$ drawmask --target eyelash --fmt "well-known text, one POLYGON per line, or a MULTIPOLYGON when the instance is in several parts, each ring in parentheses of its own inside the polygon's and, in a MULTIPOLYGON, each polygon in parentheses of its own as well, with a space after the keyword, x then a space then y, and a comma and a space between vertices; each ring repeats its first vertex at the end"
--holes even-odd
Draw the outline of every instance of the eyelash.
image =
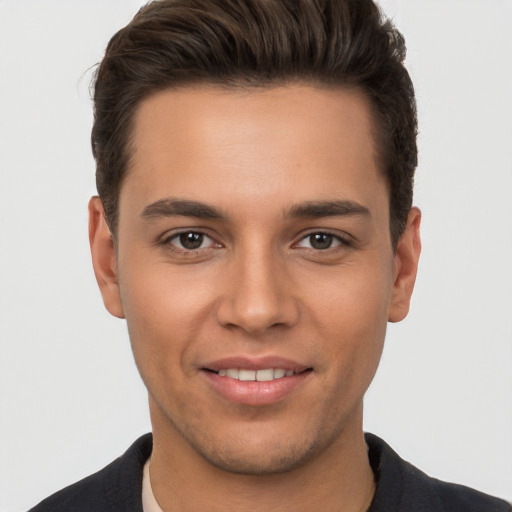
POLYGON ((204 232, 199 230, 185 230, 166 237, 160 244, 168 247, 171 246, 173 250, 180 252, 184 254, 194 254, 198 251, 222 246, 216 242, 211 236, 204 232), (184 247, 183 246, 183 241, 180 242, 182 247, 179 247, 172 242, 175 240, 180 240, 180 238, 189 235, 197 235, 202 238, 200 246, 204 243, 205 239, 209 239, 213 243, 213 247, 199 247, 191 249, 184 247))
MULTIPOLYGON (((222 247, 222 245, 216 242, 211 236, 204 232, 199 230, 184 230, 167 237, 160 243, 167 247, 171 246, 172 250, 178 251, 184 254, 194 254, 201 250, 222 247), (180 241, 182 248, 174 244, 173 241, 182 239, 180 237, 194 235, 200 237, 200 245, 195 248, 187 248, 183 246, 184 239, 180 241), (207 238, 213 246, 207 247, 201 247, 205 241, 207 238)), ((328 230, 319 230, 310 232, 300 238, 299 241, 293 244, 291 248, 300 248, 301 243, 315 236, 325 236, 329 238, 329 246, 324 248, 320 248, 310 247, 302 247, 303 249, 310 250, 317 252, 325 252, 335 250, 340 246, 351 247, 352 245, 351 241, 338 233, 334 233, 328 230)))
POLYGON ((320 235, 330 237, 332 238, 332 242, 337 242, 334 246, 332 245, 323 249, 320 249, 312 247, 306 247, 303 249, 313 250, 317 252, 326 252, 330 250, 335 250, 341 246, 344 247, 352 247, 352 242, 348 238, 341 235, 328 230, 320 230, 316 231, 312 231, 300 238, 299 242, 296 243, 292 246, 296 247, 302 242, 308 240, 312 237, 320 235))

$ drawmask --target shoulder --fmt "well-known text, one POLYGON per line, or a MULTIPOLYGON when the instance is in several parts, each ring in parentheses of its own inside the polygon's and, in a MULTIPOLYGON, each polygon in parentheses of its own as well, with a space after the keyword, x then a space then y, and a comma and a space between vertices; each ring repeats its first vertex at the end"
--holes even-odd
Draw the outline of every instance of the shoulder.
POLYGON ((136 512, 142 512, 142 474, 144 464, 151 454, 152 446, 152 437, 150 433, 140 438, 120 457, 101 470, 67 487, 47 498, 33 508, 28 512, 85 512, 120 511, 130 510, 136 512))
POLYGON ((409 463, 400 458, 396 452, 382 440, 371 434, 364 434, 369 448, 369 455, 372 468, 376 476, 377 486, 375 497, 369 512, 378 512, 392 510, 397 512, 414 510, 416 512, 430 512, 434 510, 440 512, 512 512, 512 508, 507 502, 461 485, 441 481, 427 475, 409 463))

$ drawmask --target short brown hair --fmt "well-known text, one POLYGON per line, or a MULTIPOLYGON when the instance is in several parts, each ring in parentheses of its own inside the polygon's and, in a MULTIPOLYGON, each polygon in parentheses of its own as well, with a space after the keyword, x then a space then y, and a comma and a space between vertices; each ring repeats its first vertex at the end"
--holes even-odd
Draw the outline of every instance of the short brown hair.
POLYGON ((298 81, 329 87, 357 87, 370 99, 375 114, 379 155, 390 190, 390 224, 391 238, 394 248, 405 227, 412 200, 413 179, 417 161, 417 119, 413 84, 403 64, 406 52, 403 38, 390 21, 385 19, 372 0, 155 0, 142 7, 130 23, 115 34, 108 44, 105 55, 96 72, 94 90, 94 123, 92 131, 92 147, 97 166, 96 177, 98 193, 103 203, 111 232, 116 235, 119 192, 129 165, 131 126, 135 111, 142 100, 159 90, 201 83, 231 88, 276 86, 298 81))

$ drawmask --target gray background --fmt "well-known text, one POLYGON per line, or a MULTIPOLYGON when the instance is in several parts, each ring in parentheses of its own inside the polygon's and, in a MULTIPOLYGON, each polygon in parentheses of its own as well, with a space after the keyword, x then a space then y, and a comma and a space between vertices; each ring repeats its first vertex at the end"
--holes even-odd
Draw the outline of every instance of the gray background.
MULTIPOLYGON (((133 0, 0 0, 0 511, 21 512, 50 493, 102 467, 125 450, 135 437, 150 430, 145 393, 133 363, 124 322, 110 317, 103 308, 91 268, 87 238, 86 200, 95 192, 89 138, 92 117, 88 89, 92 65, 98 61, 111 34, 128 21, 142 2, 133 0)), ((383 362, 366 400, 366 429, 384 437, 400 454, 430 474, 512 499, 512 101, 512 0, 388 0, 381 3, 408 39, 408 64, 417 89, 421 127, 420 156, 415 203, 422 208, 424 249, 411 314, 403 323, 390 326, 383 362)))

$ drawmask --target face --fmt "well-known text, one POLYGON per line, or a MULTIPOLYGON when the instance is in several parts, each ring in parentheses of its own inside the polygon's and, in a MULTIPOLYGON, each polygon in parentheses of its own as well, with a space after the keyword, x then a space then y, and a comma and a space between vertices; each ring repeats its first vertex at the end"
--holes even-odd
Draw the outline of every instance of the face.
POLYGON ((252 92, 227 91, 204 87, 161 92, 142 102, 136 114, 134 128, 134 157, 120 194, 117 257, 113 251, 98 199, 91 202, 91 236, 96 272, 107 308, 115 315, 126 318, 135 360, 149 392, 154 434, 172 445, 183 447, 212 464, 229 471, 255 474, 285 471, 326 453, 326 449, 361 429, 362 398, 376 371, 383 345, 387 321, 405 317, 415 272, 418 219, 411 222, 403 242, 394 253, 390 243, 388 190, 375 153, 371 109, 361 93, 294 85, 252 92))

